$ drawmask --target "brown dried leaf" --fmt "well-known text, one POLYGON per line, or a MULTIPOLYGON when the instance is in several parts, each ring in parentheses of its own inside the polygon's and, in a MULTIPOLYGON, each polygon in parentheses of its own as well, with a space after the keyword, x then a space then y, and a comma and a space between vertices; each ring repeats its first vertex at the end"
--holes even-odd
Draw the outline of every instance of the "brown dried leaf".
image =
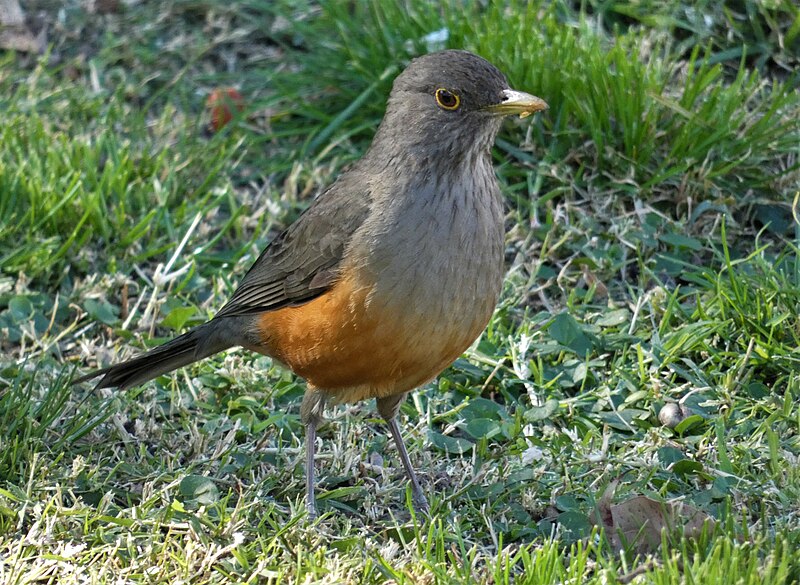
POLYGON ((715 522, 707 513, 683 502, 661 502, 645 496, 636 496, 618 504, 610 503, 619 480, 614 480, 605 491, 598 502, 597 511, 598 524, 602 525, 615 552, 630 549, 640 554, 652 553, 660 548, 662 541, 662 532, 666 530, 667 538, 677 535, 695 539, 700 536, 705 526, 712 528, 715 522))
POLYGON ((233 120, 236 114, 241 113, 245 107, 245 102, 243 97, 235 88, 229 87, 217 88, 212 91, 206 102, 206 107, 210 113, 210 125, 214 132, 218 132, 225 126, 233 120))
POLYGON ((683 502, 660 502, 644 496, 638 496, 611 507, 612 520, 614 531, 618 534, 622 544, 633 545, 637 553, 648 553, 657 550, 662 542, 662 532, 666 530, 668 536, 681 533, 688 538, 699 538, 706 523, 713 524, 713 520, 704 512, 683 502))

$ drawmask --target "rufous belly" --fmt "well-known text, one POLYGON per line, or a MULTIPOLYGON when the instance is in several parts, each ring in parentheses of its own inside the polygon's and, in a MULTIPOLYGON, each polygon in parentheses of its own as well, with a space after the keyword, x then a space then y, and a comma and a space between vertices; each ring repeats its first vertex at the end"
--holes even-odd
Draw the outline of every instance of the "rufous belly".
POLYGON ((455 311, 476 311, 475 319, 454 319, 448 314, 437 315, 427 314, 417 306, 414 311, 388 310, 386 306, 402 306, 402 303, 383 303, 370 297, 373 288, 345 275, 333 288, 321 296, 303 305, 285 308, 263 314, 258 320, 258 331, 263 346, 260 350, 288 366, 297 374, 338 402, 350 402, 406 392, 431 380, 456 359, 479 335, 491 315, 491 307, 450 307, 455 311))

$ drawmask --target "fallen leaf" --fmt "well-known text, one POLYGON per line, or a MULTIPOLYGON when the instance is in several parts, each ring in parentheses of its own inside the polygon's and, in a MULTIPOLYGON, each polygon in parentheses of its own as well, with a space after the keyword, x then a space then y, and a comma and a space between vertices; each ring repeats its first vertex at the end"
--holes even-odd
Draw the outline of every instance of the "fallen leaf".
POLYGON ((598 501, 595 523, 603 527, 614 551, 631 550, 640 554, 652 553, 661 547, 663 532, 668 540, 674 537, 698 538, 705 528, 712 529, 715 521, 703 511, 681 501, 669 502, 660 501, 644 496, 636 496, 618 504, 611 504, 619 479, 614 479, 598 501))
POLYGON ((217 88, 212 91, 206 102, 206 106, 210 113, 210 126, 216 133, 233 120, 235 114, 243 111, 245 103, 243 97, 236 89, 228 87, 229 88, 217 88))

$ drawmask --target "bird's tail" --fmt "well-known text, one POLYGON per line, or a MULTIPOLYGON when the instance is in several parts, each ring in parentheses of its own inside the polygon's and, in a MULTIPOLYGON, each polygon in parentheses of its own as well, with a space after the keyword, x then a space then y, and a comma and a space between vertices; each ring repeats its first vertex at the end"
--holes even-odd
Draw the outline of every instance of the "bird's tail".
POLYGON ((218 334, 218 322, 212 320, 170 341, 128 361, 95 371, 74 380, 73 384, 90 380, 101 376, 97 388, 108 388, 117 387, 123 390, 135 386, 224 350, 234 345, 224 336, 218 334))

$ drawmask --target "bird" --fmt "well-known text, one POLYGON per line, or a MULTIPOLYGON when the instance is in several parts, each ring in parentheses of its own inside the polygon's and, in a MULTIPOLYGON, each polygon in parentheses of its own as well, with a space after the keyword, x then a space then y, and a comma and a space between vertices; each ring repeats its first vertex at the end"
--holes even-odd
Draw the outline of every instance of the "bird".
POLYGON ((403 441, 397 415, 408 393, 432 380, 457 359, 482 334, 496 307, 504 276, 504 205, 490 154, 504 116, 518 114, 521 118, 549 108, 543 99, 511 88, 505 75, 486 59, 465 50, 444 50, 414 58, 394 80, 383 117, 365 154, 321 192, 298 218, 266 246, 228 300, 211 320, 135 358, 85 374, 74 383, 100 378, 95 387, 125 390, 235 346, 269 356, 305 380, 306 388, 299 411, 306 435, 305 504, 308 517, 317 518, 314 463, 317 432, 326 404, 349 403, 375 398, 377 411, 387 424, 409 482, 414 510, 428 515, 429 506, 403 441))

